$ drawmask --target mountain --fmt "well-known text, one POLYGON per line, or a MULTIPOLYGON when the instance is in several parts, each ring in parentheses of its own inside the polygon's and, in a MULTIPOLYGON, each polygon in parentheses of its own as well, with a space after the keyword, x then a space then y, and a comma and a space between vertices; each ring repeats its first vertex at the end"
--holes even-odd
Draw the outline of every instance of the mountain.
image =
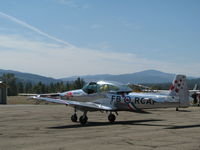
MULTIPOLYGON (((98 75, 94 75, 80 76, 80 78, 82 78, 87 82, 91 81, 106 80, 116 81, 124 83, 136 83, 134 84, 143 83, 158 83, 171 82, 173 79, 175 75, 176 74, 165 73, 160 71, 154 70, 147 70, 143 71, 129 74, 113 75, 107 74, 98 75)), ((75 80, 77 77, 78 76, 75 76, 67 78, 62 78, 62 80, 67 81, 75 80)))
MULTIPOLYGON (((161 83, 172 82, 173 78, 174 78, 175 74, 166 73, 156 70, 146 70, 144 71, 128 74, 113 75, 109 74, 93 75, 79 76, 81 78, 85 80, 86 82, 104 80, 111 81, 115 81, 123 83, 145 84, 150 83, 161 83)), ((23 81, 27 82, 37 83, 41 81, 42 83, 47 84, 59 82, 64 81, 73 81, 77 79, 78 77, 78 76, 68 77, 69 78, 56 79, 49 77, 42 76, 34 74, 18 72, 19 71, 6 70, 0 69, 0 76, 1 76, 5 73, 13 73, 19 81, 23 81)), ((197 81, 193 78, 194 80, 193 82, 197 81)), ((189 79, 192 79, 190 76, 189 79)))
POLYGON ((63 80, 60 80, 49 77, 42 76, 34 74, 26 73, 24 73, 16 71, 10 70, 6 70, 0 69, 0 76, 1 76, 6 73, 11 73, 15 75, 15 76, 19 81, 30 82, 34 84, 38 83, 39 82, 43 82, 41 83, 47 84, 54 83, 62 81, 63 80))

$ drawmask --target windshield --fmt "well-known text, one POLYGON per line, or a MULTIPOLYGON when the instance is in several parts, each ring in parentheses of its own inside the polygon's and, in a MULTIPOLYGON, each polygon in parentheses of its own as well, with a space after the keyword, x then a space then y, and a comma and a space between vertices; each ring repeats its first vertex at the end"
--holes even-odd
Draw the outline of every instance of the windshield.
POLYGON ((91 82, 87 84, 82 88, 83 91, 88 94, 97 93, 97 91, 98 87, 97 89, 98 86, 96 82, 91 82))

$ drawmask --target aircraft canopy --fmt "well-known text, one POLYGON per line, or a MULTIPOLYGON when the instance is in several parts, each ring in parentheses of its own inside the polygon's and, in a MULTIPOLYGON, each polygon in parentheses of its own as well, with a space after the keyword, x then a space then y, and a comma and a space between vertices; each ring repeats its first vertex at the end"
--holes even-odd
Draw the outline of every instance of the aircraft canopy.
POLYGON ((115 91, 116 92, 130 92, 133 90, 126 85, 120 83, 114 82, 108 81, 110 82, 104 81, 99 81, 97 82, 91 82, 85 85, 85 86, 81 89, 85 92, 89 94, 103 92, 115 91))

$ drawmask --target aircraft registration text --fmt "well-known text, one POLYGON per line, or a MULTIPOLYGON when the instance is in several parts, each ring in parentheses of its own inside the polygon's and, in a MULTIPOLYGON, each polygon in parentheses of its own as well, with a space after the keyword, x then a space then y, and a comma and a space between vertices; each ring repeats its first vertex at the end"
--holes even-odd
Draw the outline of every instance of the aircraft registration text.
POLYGON ((135 104, 143 104, 148 105, 146 104, 154 105, 156 102, 153 100, 149 98, 137 97, 123 96, 124 97, 120 96, 112 95, 111 100, 111 102, 116 101, 114 102, 123 103, 129 103, 133 102, 135 104))

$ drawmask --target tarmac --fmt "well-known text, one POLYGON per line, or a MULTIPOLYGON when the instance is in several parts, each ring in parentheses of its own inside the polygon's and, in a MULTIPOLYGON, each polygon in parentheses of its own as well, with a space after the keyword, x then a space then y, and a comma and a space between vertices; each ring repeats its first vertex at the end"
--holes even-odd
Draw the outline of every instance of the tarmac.
MULTIPOLYGON (((117 150, 119 149, 128 150, 132 149, 139 150, 200 150, 200 107, 192 107, 175 111, 175 108, 165 109, 159 109, 149 110, 150 114, 142 114, 130 112, 118 112, 119 114, 114 124, 109 123, 107 119, 108 114, 99 112, 94 112, 88 113, 88 125, 83 126, 78 123, 71 122, 70 118, 73 113, 73 109, 62 105, 0 105, 0 150, 77 150, 117 150)), ((79 116, 83 114, 78 111, 79 116)))

